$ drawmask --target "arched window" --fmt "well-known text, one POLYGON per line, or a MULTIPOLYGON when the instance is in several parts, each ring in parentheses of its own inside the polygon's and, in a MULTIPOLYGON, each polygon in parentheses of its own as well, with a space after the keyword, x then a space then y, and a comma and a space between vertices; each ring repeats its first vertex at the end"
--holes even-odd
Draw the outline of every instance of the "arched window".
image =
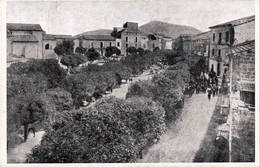
POLYGON ((103 42, 100 43, 100 48, 103 48, 103 42))
POLYGON ((50 47, 50 45, 48 44, 45 45, 45 50, 48 50, 50 47))

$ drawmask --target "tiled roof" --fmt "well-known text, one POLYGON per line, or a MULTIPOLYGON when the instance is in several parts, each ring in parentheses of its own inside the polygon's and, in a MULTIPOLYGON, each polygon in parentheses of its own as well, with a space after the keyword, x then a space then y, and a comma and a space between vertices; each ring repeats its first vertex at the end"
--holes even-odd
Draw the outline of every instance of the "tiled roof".
POLYGON ((40 25, 41 24, 29 24, 13 23, 7 23, 7 28, 8 30, 23 31, 43 31, 40 25))
POLYGON ((210 29, 223 26, 229 26, 227 25, 234 26, 235 26, 247 23, 248 22, 254 21, 255 20, 255 16, 250 16, 248 17, 242 18, 235 20, 231 21, 221 24, 216 25, 208 28, 210 28, 210 29))
POLYGON ((43 36, 43 40, 55 40, 55 37, 53 35, 49 34, 44 34, 43 36))
POLYGON ((51 35, 56 39, 72 39, 73 38, 72 35, 58 35, 48 34, 51 35))
POLYGON ((37 40, 36 36, 32 35, 15 35, 14 37, 13 35, 12 41, 15 42, 38 42, 38 38, 37 40))
POLYGON ((83 35, 82 37, 87 40, 91 40, 102 41, 115 41, 115 38, 109 35, 83 35))

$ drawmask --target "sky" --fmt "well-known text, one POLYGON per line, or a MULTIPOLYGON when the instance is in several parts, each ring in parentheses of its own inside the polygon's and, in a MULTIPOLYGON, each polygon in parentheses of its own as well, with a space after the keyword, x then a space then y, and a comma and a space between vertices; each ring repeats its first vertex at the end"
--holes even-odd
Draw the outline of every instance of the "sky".
POLYGON ((75 2, 71 1, 50 1, 46 2, 42 1, 35 2, 31 1, 23 2, 12 1, 7 2, 7 23, 27 23, 40 24, 45 31, 50 34, 61 34, 76 35, 83 32, 100 29, 113 29, 113 27, 122 27, 123 23, 129 21, 138 22, 139 26, 147 23, 151 21, 160 21, 174 24, 190 26, 194 27, 202 31, 207 31, 208 27, 243 17, 254 15, 255 11, 255 0, 160 0, 154 1, 142 0, 128 1, 124 0, 118 1, 112 0, 114 1, 79 1, 75 2))

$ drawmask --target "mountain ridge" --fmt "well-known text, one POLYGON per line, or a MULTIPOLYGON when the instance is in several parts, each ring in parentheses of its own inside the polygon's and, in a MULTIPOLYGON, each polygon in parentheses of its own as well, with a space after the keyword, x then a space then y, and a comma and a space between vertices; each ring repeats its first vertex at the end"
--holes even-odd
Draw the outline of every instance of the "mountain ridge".
POLYGON ((139 30, 147 34, 148 33, 153 33, 164 34, 164 35, 172 37, 174 39, 178 37, 182 34, 190 34, 192 35, 201 33, 202 31, 199 30, 193 27, 184 25, 181 25, 170 23, 159 21, 152 21, 140 26, 139 25, 139 30))
MULTIPOLYGON (((163 34, 170 37, 174 39, 178 37, 182 34, 190 34, 192 35, 201 33, 202 31, 190 26, 174 24, 160 21, 153 21, 149 22, 140 26, 139 25, 139 30, 147 34, 154 33, 159 34, 163 34)), ((84 35, 110 35, 113 30, 111 29, 100 29, 96 30, 84 32, 74 36, 74 37, 78 37, 84 35)))

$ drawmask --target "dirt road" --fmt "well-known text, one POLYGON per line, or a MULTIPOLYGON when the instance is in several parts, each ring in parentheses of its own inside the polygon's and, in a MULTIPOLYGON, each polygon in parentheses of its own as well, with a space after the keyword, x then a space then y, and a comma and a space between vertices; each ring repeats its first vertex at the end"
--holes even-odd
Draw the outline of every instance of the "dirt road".
POLYGON ((40 131, 35 133, 35 137, 32 137, 32 135, 28 136, 28 138, 26 142, 19 145, 10 151, 7 155, 7 162, 10 163, 22 163, 26 160, 26 156, 31 153, 32 148, 40 144, 41 139, 45 132, 44 131, 40 131))
POLYGON ((182 114, 176 123, 162 135, 161 139, 158 144, 155 145, 150 148, 147 153, 142 160, 138 162, 153 163, 163 163, 186 162, 192 162, 202 142, 205 135, 212 115, 217 101, 217 97, 215 97, 209 101, 207 98, 206 94, 198 94, 186 99, 182 114))

